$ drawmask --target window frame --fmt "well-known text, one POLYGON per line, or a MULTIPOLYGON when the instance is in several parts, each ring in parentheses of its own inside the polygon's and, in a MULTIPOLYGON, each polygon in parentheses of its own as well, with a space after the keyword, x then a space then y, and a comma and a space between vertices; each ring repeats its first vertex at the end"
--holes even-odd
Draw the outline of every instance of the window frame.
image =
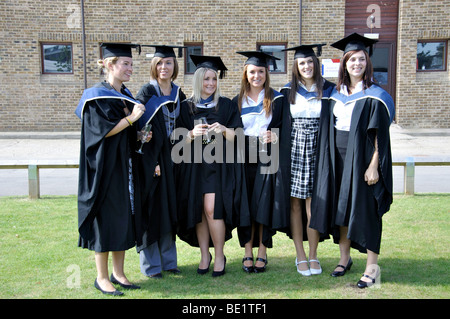
MULTIPOLYGON (((258 42, 256 45, 256 50, 261 51, 261 46, 284 46, 284 49, 288 48, 287 47, 287 42, 258 42)), ((287 65, 288 67, 287 60, 287 51, 278 51, 284 53, 284 72, 282 71, 278 72, 274 71, 270 71, 270 74, 287 74, 288 72, 287 65)), ((276 60, 276 62, 277 64, 281 62, 282 61, 276 60)))
POLYGON ((185 42, 183 45, 187 47, 183 49, 184 53, 183 55, 184 57, 184 74, 187 75, 192 75, 196 72, 188 72, 187 68, 188 66, 188 58, 189 60, 188 49, 190 47, 200 47, 201 49, 201 55, 203 55, 203 51, 204 47, 203 42, 185 42))
POLYGON ((422 73, 435 72, 443 72, 447 71, 448 42, 448 40, 438 39, 432 39, 428 40, 426 39, 422 39, 424 40, 419 40, 417 41, 417 45, 420 43, 444 43, 443 62, 443 69, 433 69, 427 70, 419 69, 419 63, 417 55, 418 53, 416 48, 416 72, 422 73))
POLYGON ((74 47, 72 42, 40 42, 41 58, 41 72, 42 74, 51 75, 63 75, 74 74, 73 52, 73 47, 74 47), (44 66, 45 57, 45 53, 44 46, 46 46, 47 45, 59 45, 70 46, 71 71, 69 72, 46 72, 45 65, 44 66))

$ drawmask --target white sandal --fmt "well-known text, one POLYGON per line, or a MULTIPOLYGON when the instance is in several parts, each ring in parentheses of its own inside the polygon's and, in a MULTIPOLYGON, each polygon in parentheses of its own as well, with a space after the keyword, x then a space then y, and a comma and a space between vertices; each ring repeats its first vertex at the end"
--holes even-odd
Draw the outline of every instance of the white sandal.
POLYGON ((307 260, 301 261, 297 261, 297 257, 295 261, 297 272, 304 276, 311 276, 311 272, 308 265, 308 270, 303 270, 305 271, 299 270, 297 266, 302 263, 308 263, 308 261, 307 260))
POLYGON ((318 260, 312 259, 308 261, 311 262, 317 262, 319 265, 319 269, 315 269, 310 267, 310 271, 312 275, 318 275, 322 273, 322 269, 320 265, 320 262, 318 260))

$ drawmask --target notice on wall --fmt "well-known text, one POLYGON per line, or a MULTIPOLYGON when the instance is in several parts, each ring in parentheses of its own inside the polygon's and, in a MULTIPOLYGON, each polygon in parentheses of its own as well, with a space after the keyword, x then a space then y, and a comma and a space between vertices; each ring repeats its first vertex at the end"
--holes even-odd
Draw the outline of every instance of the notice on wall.
POLYGON ((337 78, 338 76, 339 67, 340 63, 340 59, 322 59, 322 76, 325 78, 337 78))

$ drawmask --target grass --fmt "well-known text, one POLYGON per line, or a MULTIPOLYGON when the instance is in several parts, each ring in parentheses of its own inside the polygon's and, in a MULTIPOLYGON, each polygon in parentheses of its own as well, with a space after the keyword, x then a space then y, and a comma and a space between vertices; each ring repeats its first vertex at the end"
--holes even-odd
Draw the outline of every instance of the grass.
MULTIPOLYGON (((148 279, 140 273, 138 255, 134 249, 127 251, 125 269, 130 280, 143 288, 136 291, 126 291, 124 298, 143 299, 354 299, 446 299, 450 297, 449 279, 450 225, 450 194, 428 194, 411 196, 396 195, 392 207, 383 220, 383 236, 379 261, 381 269, 381 287, 361 290, 355 286, 365 268, 366 255, 353 250, 352 255, 354 262, 353 269, 342 278, 333 278, 329 275, 339 260, 339 248, 329 240, 319 244, 319 256, 324 272, 321 276, 303 277, 295 271, 295 250, 292 241, 281 232, 274 237, 274 248, 268 250, 269 262, 267 272, 260 274, 246 274, 240 269, 244 250, 239 247, 236 231, 231 240, 226 243, 225 250, 227 257, 226 276, 213 279, 210 274, 200 276, 196 274, 199 258, 199 250, 177 240, 178 261, 181 274, 175 275, 164 273, 164 279, 148 279)), ((0 281, 2 286, 0 299, 111 299, 92 287, 96 276, 94 253, 78 247, 76 196, 46 197, 38 200, 30 200, 24 197, 0 197, 0 281)))

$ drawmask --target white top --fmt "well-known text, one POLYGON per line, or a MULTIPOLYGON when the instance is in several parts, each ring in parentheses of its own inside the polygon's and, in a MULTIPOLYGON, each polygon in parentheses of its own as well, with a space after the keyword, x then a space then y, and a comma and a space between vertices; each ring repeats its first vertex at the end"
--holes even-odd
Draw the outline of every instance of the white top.
MULTIPOLYGON (((342 101, 337 100, 333 110, 333 113, 336 118, 335 127, 336 129, 344 131, 350 131, 350 126, 352 114, 354 107, 356 103, 356 100, 351 101, 344 104, 342 101)), ((357 93, 363 90, 363 80, 357 83, 354 91, 351 93, 353 94, 357 93)), ((342 85, 339 93, 344 95, 349 96, 347 88, 345 85, 342 85)))
MULTIPOLYGON (((242 120, 244 128, 244 134, 248 136, 259 136, 262 129, 266 129, 270 123, 272 119, 272 113, 266 118, 266 113, 263 109, 258 112, 254 111, 247 114, 241 115, 242 120)), ((244 108, 255 107, 263 104, 265 91, 264 89, 259 93, 257 101, 255 101, 249 97, 243 98, 242 103, 242 108, 241 113, 244 113, 244 108)))
MULTIPOLYGON (((292 118, 319 118, 320 116, 322 104, 321 100, 314 97, 306 98, 297 92, 296 95, 295 104, 290 104, 290 110, 292 118)), ((308 91, 306 87, 303 83, 299 82, 300 86, 309 92, 313 92, 316 90, 316 84, 312 85, 309 91, 308 91)))

